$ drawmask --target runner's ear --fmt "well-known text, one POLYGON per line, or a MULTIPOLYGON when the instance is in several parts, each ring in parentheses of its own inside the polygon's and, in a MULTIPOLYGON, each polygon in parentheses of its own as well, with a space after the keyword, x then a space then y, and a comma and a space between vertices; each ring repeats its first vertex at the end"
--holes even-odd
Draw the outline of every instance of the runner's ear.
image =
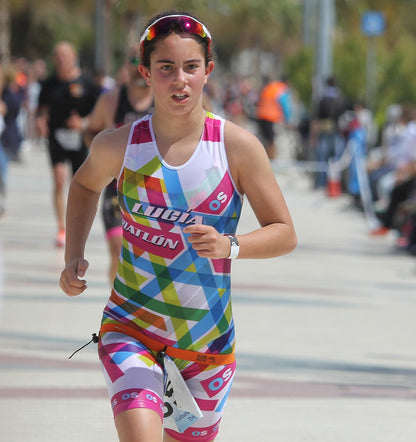
POLYGON ((142 64, 140 64, 138 68, 138 69, 140 73, 146 81, 147 85, 150 86, 150 69, 149 69, 145 66, 142 64))

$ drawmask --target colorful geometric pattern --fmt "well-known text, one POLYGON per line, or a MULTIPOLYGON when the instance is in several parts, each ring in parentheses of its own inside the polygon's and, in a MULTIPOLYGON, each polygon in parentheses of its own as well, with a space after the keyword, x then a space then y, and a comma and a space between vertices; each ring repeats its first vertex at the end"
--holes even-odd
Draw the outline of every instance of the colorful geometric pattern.
POLYGON ((112 295, 104 312, 104 321, 118 321, 139 327, 148 335, 171 346, 208 353, 231 353, 234 346, 234 330, 230 294, 230 260, 200 258, 190 246, 182 229, 187 225, 201 223, 213 226, 221 233, 235 233, 242 207, 242 197, 237 191, 230 175, 224 144, 224 120, 207 113, 204 131, 199 144, 191 158, 183 165, 176 167, 168 165, 159 155, 152 127, 152 116, 147 116, 136 122, 132 128, 121 174, 118 181, 119 199, 123 222, 123 246, 112 295))
MULTIPOLYGON (((154 355, 142 344, 135 339, 123 333, 113 332, 107 332, 101 338, 98 346, 99 354, 110 398, 114 416, 127 410, 135 408, 145 408, 152 409, 157 412, 162 420, 168 417, 170 412, 164 400, 164 376, 161 366, 157 364, 154 355)), ((219 425, 234 377, 236 363, 223 366, 211 366, 195 363, 191 364, 180 373, 203 414, 201 419, 192 423, 192 426, 180 434, 172 428, 168 420, 164 420, 165 429, 175 440, 189 442, 195 441, 204 442, 214 439, 218 431, 219 425)))

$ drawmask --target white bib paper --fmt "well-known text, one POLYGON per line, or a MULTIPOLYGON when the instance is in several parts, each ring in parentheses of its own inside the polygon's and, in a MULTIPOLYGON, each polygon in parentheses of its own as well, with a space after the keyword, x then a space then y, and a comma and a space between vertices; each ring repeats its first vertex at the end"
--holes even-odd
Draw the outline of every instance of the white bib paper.
POLYGON ((165 427, 182 433, 194 423, 204 416, 200 409, 185 382, 175 363, 167 356, 164 357, 165 377, 165 388, 164 403, 165 407, 164 422, 165 427))
POLYGON ((55 135, 56 139, 61 145, 65 150, 76 151, 80 150, 82 146, 82 136, 81 132, 69 129, 65 129, 55 129, 55 135))

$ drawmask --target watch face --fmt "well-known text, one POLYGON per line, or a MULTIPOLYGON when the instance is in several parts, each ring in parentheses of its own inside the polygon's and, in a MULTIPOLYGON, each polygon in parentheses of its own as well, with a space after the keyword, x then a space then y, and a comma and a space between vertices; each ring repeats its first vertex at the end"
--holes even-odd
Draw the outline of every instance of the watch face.
POLYGON ((233 259, 237 257, 239 253, 239 245, 237 237, 236 237, 232 235, 228 235, 230 242, 231 247, 229 257, 228 255, 228 259, 233 259))
POLYGON ((229 235, 230 241, 232 246, 237 246, 239 245, 238 241, 236 237, 230 235, 230 237, 229 235))

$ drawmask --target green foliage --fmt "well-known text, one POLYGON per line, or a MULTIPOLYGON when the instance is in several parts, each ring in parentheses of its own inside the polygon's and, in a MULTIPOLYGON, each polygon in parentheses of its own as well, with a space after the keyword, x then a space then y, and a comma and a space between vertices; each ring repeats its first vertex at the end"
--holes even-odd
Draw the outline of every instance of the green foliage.
POLYGON ((377 107, 380 113, 390 104, 395 103, 409 104, 416 105, 416 84, 415 77, 416 53, 410 49, 414 44, 414 38, 408 35, 403 37, 395 46, 394 52, 383 48, 379 52, 379 61, 380 68, 378 84, 378 105, 377 107))
POLYGON ((288 57, 285 64, 285 71, 293 86, 297 92, 301 101, 307 106, 311 106, 312 90, 313 64, 313 54, 311 49, 307 48, 302 48, 293 55, 288 57))
POLYGON ((416 58, 413 48, 416 42, 416 36, 414 25, 416 18, 416 11, 413 0, 359 0, 355 1, 340 0, 336 1, 337 9, 337 41, 335 45, 334 70, 341 85, 348 95, 353 98, 365 99, 366 89, 366 69, 368 41, 361 31, 361 20, 362 14, 370 10, 377 10, 384 14, 386 25, 385 34, 376 38, 375 60, 376 74, 374 79, 376 92, 375 101, 375 111, 376 119, 381 125, 385 117, 385 110, 391 103, 407 103, 416 104, 416 83, 414 79, 414 69, 416 58))
POLYGON ((89 4, 87 9, 81 0, 70 1, 12 0, 11 5, 11 54, 24 55, 30 59, 41 57, 45 58, 50 62, 52 48, 57 41, 64 40, 70 41, 83 53, 91 52, 94 42, 93 14, 94 9, 89 4))
POLYGON ((366 97, 365 85, 366 79, 366 48, 363 44, 362 37, 358 35, 352 35, 351 37, 334 45, 334 74, 337 79, 339 84, 345 95, 353 100, 360 100, 365 101, 366 97))

